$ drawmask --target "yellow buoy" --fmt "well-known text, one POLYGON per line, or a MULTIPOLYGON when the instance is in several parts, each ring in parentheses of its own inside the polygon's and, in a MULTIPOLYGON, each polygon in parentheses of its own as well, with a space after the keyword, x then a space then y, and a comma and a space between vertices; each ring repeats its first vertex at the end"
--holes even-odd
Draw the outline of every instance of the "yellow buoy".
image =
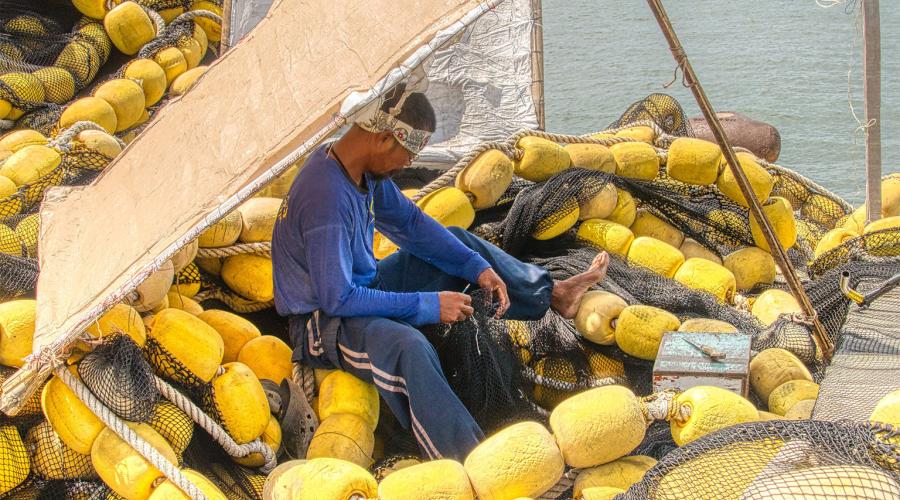
POLYGON ((589 341, 602 345, 611 345, 615 343, 615 322, 623 310, 627 307, 627 303, 617 295, 604 291, 595 290, 586 292, 583 296, 574 320, 577 330, 589 341))
POLYGON ((720 303, 731 303, 735 292, 736 286, 735 276, 725 267, 705 259, 693 258, 687 260, 682 264, 674 275, 674 279, 688 288, 705 291, 713 295, 720 303))
POLYGON ((483 209, 493 207, 511 183, 513 174, 513 162, 501 151, 494 149, 489 149, 478 156, 457 175, 455 183, 456 188, 473 197, 472 204, 475 209, 483 209))
POLYGON ((804 400, 814 400, 818 397, 819 389, 819 385, 810 381, 801 379, 799 380, 791 380, 780 385, 771 392, 768 399, 768 405, 769 411, 778 415, 786 415, 789 410, 797 403, 804 400))
POLYGON ((59 127, 63 129, 67 128, 79 121, 90 121, 95 123, 111 134, 115 133, 117 129, 117 116, 115 111, 111 105, 103 99, 93 96, 89 96, 76 100, 66 107, 59 119, 59 127))
POLYGON ((109 11, 103 18, 103 25, 113 45, 122 53, 128 55, 134 55, 146 44, 156 37, 156 27, 151 19, 141 6, 134 2, 124 2, 109 11))
POLYGON ((568 198, 558 210, 538 222, 536 227, 532 233, 532 237, 538 240, 548 240, 556 237, 564 233, 573 227, 579 219, 579 207, 575 198, 568 198))
POLYGON ((630 264, 646 268, 666 278, 673 278, 678 270, 685 261, 683 254, 675 247, 654 238, 644 236, 635 238, 628 251, 627 259, 630 264))
POLYGON ((823 255, 851 240, 860 236, 857 232, 844 228, 836 228, 825 233, 816 246, 814 252, 815 259, 823 255))
POLYGON ((67 102, 73 98, 76 89, 75 82, 72 73, 65 69, 57 67, 45 67, 34 72, 33 75, 39 79, 44 87, 47 101, 58 104, 62 104, 67 102))
POLYGON ((735 277, 737 289, 742 290, 750 290, 761 285, 772 285, 776 276, 776 269, 775 262, 770 253, 757 247, 745 247, 726 256, 723 264, 735 277))
POLYGON ((617 204, 618 200, 617 188, 611 183, 606 183, 597 193, 586 202, 579 207, 579 220, 596 219, 603 219, 611 215, 617 204))
POLYGON ((643 180, 652 180, 659 174, 659 159, 654 148, 650 145, 643 142, 626 142, 613 145, 610 149, 615 159, 616 165, 616 174, 622 177, 643 180))
POLYGON ((759 417, 757 409, 746 399, 728 390, 713 386, 694 386, 675 397, 675 406, 688 410, 689 415, 684 417, 680 415, 670 420, 670 429, 674 440, 679 446, 683 446, 701 437, 721 429, 741 423, 757 421, 759 417))
POLYGON ((326 376, 319 388, 319 402, 318 409, 320 418, 324 420, 334 414, 350 414, 355 415, 364 421, 370 430, 374 430, 379 420, 379 398, 377 390, 373 384, 365 382, 350 374, 339 370, 335 370, 326 376))
POLYGON ((646 236, 651 237, 666 243, 676 248, 680 247, 684 240, 684 233, 671 224, 661 219, 648 210, 644 209, 637 210, 635 219, 630 228, 636 237, 646 236))
POLYGON ((187 70, 187 63, 181 51, 174 47, 168 47, 156 53, 153 59, 164 71, 166 76, 167 85, 171 86, 175 79, 187 70))
POLYGON ((591 219, 585 221, 580 225, 576 236, 578 240, 586 241, 603 249, 610 253, 622 257, 626 256, 635 237, 629 228, 611 221, 599 219, 591 219))
POLYGON ((170 88, 170 92, 172 96, 177 96, 185 94, 207 70, 208 66, 198 66, 189 69, 174 79, 170 88))
POLYGON ((750 382, 753 389, 763 401, 768 401, 771 394, 775 389, 786 382, 797 380, 813 381, 812 376, 804 364, 793 354, 785 349, 775 348, 770 348, 762 351, 753 358, 749 366, 750 372, 750 382))
POLYGON ((430 193, 419 200, 417 204, 424 212, 446 227, 455 226, 466 229, 473 223, 475 215, 474 208, 464 192, 454 187, 444 187, 430 193))
POLYGON ((115 111, 117 119, 116 132, 123 131, 133 126, 142 115, 145 105, 145 98, 142 87, 135 81, 125 78, 119 78, 105 82, 95 89, 93 95, 106 101, 115 111))
MULTIPOLYGON (((149 498, 156 481, 163 477, 162 473, 120 437, 111 428, 105 428, 96 438, 90 451, 91 461, 100 478, 116 493, 129 500, 137 500, 149 498)), ((178 464, 178 457, 162 436, 146 424, 126 422, 129 427, 161 455, 165 459, 174 464, 178 464)))
POLYGON ((254 373, 245 365, 238 361, 221 365, 222 373, 213 378, 205 406, 215 416, 235 442, 242 444, 250 442, 262 435, 269 423, 270 414, 268 402, 264 389, 254 373))
POLYGON ((637 205, 632 195, 627 191, 621 189, 617 189, 617 200, 616 205, 612 212, 606 219, 613 222, 620 224, 626 227, 630 227, 635 221, 637 210, 637 205))
POLYGON ((263 302, 274 300, 274 288, 272 274, 272 263, 271 259, 263 256, 251 254, 241 254, 228 257, 224 261, 221 271, 221 277, 229 288, 248 300, 263 302))
POLYGON ((766 326, 770 325, 776 321, 781 314, 801 313, 802 309, 796 299, 788 292, 778 289, 769 289, 760 294, 753 303, 751 307, 751 313, 759 319, 766 326))
POLYGON ((719 170, 723 160, 721 150, 717 144, 705 140, 685 137, 679 137, 673 141, 668 150, 666 170, 669 177, 688 184, 703 185, 710 185, 716 182, 719 174, 719 170))
POLYGON ((306 459, 325 458, 331 458, 344 460, 366 468, 373 464, 374 436, 373 429, 363 420, 356 415, 343 413, 338 413, 324 417, 312 438, 306 455, 306 459))
POLYGON ((280 384, 285 379, 291 379, 293 366, 292 361, 292 349, 283 341, 277 337, 270 335, 264 335, 254 338, 245 343, 239 352, 237 361, 247 365, 259 379, 267 379, 280 384))
POLYGON ((133 60, 126 65, 123 72, 125 77, 140 83, 144 94, 144 107, 149 107, 155 105, 162 97, 165 93, 167 82, 165 71, 156 61, 150 59, 140 58, 133 60))
POLYGON ((606 146, 598 144, 569 144, 564 147, 570 158, 572 166, 611 173, 616 173, 616 160, 611 150, 606 146))
MULTIPOLYGON (((752 190, 760 202, 764 203, 768 198, 774 186, 774 179, 768 171, 757 163, 753 155, 747 153, 739 152, 737 156, 739 164, 750 183, 752 190)), ((725 164, 716 182, 718 189, 727 197, 744 208, 748 208, 749 204, 743 195, 729 166, 725 164)))
POLYGON ((695 240, 690 238, 685 238, 679 249, 685 257, 685 259, 696 258, 700 258, 708 260, 717 264, 722 265, 723 263, 722 259, 715 253, 713 251, 708 249, 695 240))
POLYGON ((636 455, 623 457, 609 463, 583 470, 576 476, 574 487, 574 498, 580 498, 582 492, 587 488, 606 487, 617 488, 621 490, 626 490, 633 484, 639 482, 647 471, 656 465, 657 461, 650 456, 636 455))
POLYGON ((212 309, 208 309, 196 316, 215 329, 222 338, 224 346, 223 363, 237 361, 239 352, 247 342, 260 336, 261 334, 258 328, 251 322, 242 317, 227 311, 212 309))
POLYGON ((35 300, 27 299, 17 299, 0 304, 0 365, 18 368, 24 366, 24 358, 31 354, 32 350, 37 304, 35 300))
POLYGON ((729 323, 719 320, 707 318, 693 318, 684 321, 678 329, 679 332, 695 332, 718 333, 737 333, 738 329, 729 323))
POLYGON ((640 125, 641 126, 629 127, 621 130, 615 133, 614 137, 625 137, 634 139, 649 144, 653 144, 656 138, 656 134, 652 127, 640 125))
POLYGON ((502 429, 479 444, 465 459, 464 467, 479 500, 492 500, 513 499, 519 497, 538 497, 551 488, 562 476, 565 469, 565 462, 554 438, 541 424, 534 422, 521 422, 502 429))
POLYGON ((680 321, 672 314, 664 310, 655 307, 644 305, 633 305, 625 308, 620 314, 616 324, 615 339, 618 346, 628 354, 644 360, 655 360, 664 332, 675 331, 680 327, 680 321))
POLYGON ((515 175, 534 182, 542 182, 571 166, 571 160, 566 151, 556 143, 546 139, 531 136, 527 136, 517 140, 516 148, 523 150, 523 156, 513 162, 515 175))
MULTIPOLYGON (((780 197, 773 197, 763 204, 763 210, 772 225, 776 238, 781 246, 786 249, 791 247, 797 242, 797 228, 792 206, 787 199, 780 197)), ((750 221, 751 234, 756 245, 766 251, 770 251, 770 248, 762 232, 761 226, 751 214, 750 221)))
POLYGON ((630 390, 621 386, 613 385, 591 389, 573 396, 561 402, 550 415, 549 423, 557 443, 567 465, 577 468, 592 467, 610 462, 628 454, 644 440, 646 425, 638 398, 630 390), (596 444, 604 443, 601 447, 596 444))

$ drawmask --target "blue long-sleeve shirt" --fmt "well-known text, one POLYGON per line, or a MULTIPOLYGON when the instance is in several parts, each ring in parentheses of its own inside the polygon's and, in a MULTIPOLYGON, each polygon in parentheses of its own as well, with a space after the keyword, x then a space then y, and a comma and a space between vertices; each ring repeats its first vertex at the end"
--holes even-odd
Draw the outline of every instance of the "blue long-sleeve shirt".
POLYGON ((369 288, 377 269, 373 249, 375 227, 401 248, 434 265, 446 273, 474 282, 489 265, 481 256, 461 243, 458 239, 404 196, 392 180, 376 181, 366 174, 364 190, 355 184, 339 163, 327 156, 325 147, 320 147, 311 155, 293 183, 277 217, 272 240, 272 254, 276 310, 282 315, 302 314, 317 310, 334 317, 375 316, 402 320, 416 326, 440 322, 438 293, 398 293, 369 288))

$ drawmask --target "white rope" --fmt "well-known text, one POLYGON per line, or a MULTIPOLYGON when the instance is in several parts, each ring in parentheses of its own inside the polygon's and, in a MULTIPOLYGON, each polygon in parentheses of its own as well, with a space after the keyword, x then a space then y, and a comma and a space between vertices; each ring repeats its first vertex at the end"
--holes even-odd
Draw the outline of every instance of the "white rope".
POLYGON ((194 500, 207 500, 206 495, 193 483, 184 476, 177 466, 164 457, 152 446, 126 425, 125 421, 108 408, 91 392, 87 386, 69 372, 65 365, 57 367, 54 372, 76 395, 97 416, 122 439, 160 471, 180 489, 194 500))
POLYGON ((690 406, 684 405, 677 405, 676 400, 679 393, 673 390, 666 390, 640 399, 640 404, 645 421, 648 426, 656 421, 670 421, 685 422, 691 417, 691 410, 690 406))
MULTIPOLYGON (((75 123, 57 135, 48 145, 63 152, 67 152, 71 150, 71 144, 75 137, 80 133, 87 130, 96 130, 106 133, 105 129, 99 125, 91 121, 82 120, 75 123)), ((124 148, 125 144, 121 139, 114 137, 119 145, 124 148)))
POLYGON ((269 446, 263 443, 260 439, 241 445, 237 444, 224 428, 216 422, 184 395, 159 377, 154 376, 154 382, 156 387, 162 395, 187 414, 217 442, 231 457, 245 457, 253 453, 259 453, 263 456, 265 463, 260 469, 264 474, 268 474, 277 464, 275 455, 269 446))
POLYGON ((220 25, 222 24, 222 19, 219 15, 207 10, 199 10, 193 11, 186 12, 178 16, 169 24, 169 28, 178 24, 192 21, 197 18, 205 18, 213 21, 220 25))
POLYGON ((255 254, 265 256, 271 256, 271 242, 262 242, 233 245, 227 247, 215 248, 198 248, 197 257, 204 258, 224 258, 244 254, 255 254))

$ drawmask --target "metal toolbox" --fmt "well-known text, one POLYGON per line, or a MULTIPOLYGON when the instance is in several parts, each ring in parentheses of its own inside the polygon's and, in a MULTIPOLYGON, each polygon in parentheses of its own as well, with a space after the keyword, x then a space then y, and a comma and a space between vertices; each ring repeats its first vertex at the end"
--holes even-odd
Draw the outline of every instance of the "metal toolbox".
POLYGON ((653 392, 669 389, 685 390, 691 387, 701 385, 722 387, 747 398, 749 389, 749 369, 751 337, 745 334, 735 333, 714 333, 666 332, 663 337, 653 369, 653 392), (725 355, 720 359, 712 359, 719 354, 725 355), (712 357, 703 350, 715 353, 712 357))

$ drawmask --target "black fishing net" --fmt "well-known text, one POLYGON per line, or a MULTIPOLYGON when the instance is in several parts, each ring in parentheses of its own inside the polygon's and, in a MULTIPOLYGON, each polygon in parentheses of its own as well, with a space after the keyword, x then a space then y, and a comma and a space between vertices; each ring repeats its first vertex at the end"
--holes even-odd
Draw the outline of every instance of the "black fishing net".
POLYGON ((27 433, 25 439, 25 444, 31 458, 33 473, 42 479, 48 480, 97 479, 98 477, 93 467, 90 456, 81 454, 73 450, 64 443, 53 429, 49 422, 45 420, 31 428, 27 433))
POLYGON ((180 456, 186 449, 193 438, 195 426, 193 420, 183 411, 173 403, 165 399, 161 398, 152 406, 152 413, 147 423, 170 443, 174 451, 180 456))
POLYGON ((472 304, 476 311, 468 320, 447 327, 439 326, 423 328, 423 332, 438 351, 445 377, 464 405, 487 433, 530 415, 537 418, 540 414, 531 403, 523 390, 524 385, 510 336, 505 330, 506 321, 493 319, 494 310, 489 296, 479 290, 473 294, 472 304), (502 407, 506 411, 498 411, 502 407))
POLYGON ((144 348, 144 354, 155 374, 190 394, 194 396, 200 394, 205 390, 207 383, 196 375, 189 369, 175 356, 171 353, 159 342, 155 338, 148 336, 144 348))
POLYGON ((38 3, 22 0, 10 0, 0 6, 0 97, 14 108, 0 119, 19 120, 18 126, 48 131, 58 115, 58 105, 67 102, 92 81, 109 56, 109 40, 101 24, 97 21, 82 19, 70 3, 51 1, 38 3))
POLYGON ((831 270, 852 261, 866 261, 875 264, 879 263, 892 264, 897 267, 900 261, 900 228, 889 228, 870 232, 850 240, 822 254, 811 263, 809 267, 810 273, 817 278, 831 270))
POLYGON ((900 450, 869 425, 851 422, 797 421, 778 420, 737 425, 705 436, 664 456, 655 467, 646 473, 642 481, 634 485, 620 499, 697 499, 701 498, 782 499, 795 498, 818 499, 845 498, 897 498, 900 493, 900 471, 897 467, 900 450))
POLYGON ((257 499, 262 499, 262 490, 266 477, 258 472, 236 464, 206 432, 196 432, 184 455, 184 466, 195 470, 201 473, 216 484, 228 498, 257 499))
POLYGON ((0 495, 15 490, 23 491, 28 488, 26 481, 29 477, 31 470, 31 460, 27 449, 20 433, 16 426, 0 420, 0 495))
POLYGON ((654 93, 630 105, 618 120, 609 125, 609 129, 623 127, 635 122, 644 121, 653 121, 664 131, 670 135, 690 137, 693 133, 689 121, 685 115, 683 109, 676 99, 666 94, 654 93))
POLYGON ((103 341, 78 364, 78 373, 83 382, 104 405, 124 419, 135 422, 146 422, 153 414, 154 405, 159 395, 153 380, 153 373, 140 348, 131 337, 122 333, 104 337, 103 341))

